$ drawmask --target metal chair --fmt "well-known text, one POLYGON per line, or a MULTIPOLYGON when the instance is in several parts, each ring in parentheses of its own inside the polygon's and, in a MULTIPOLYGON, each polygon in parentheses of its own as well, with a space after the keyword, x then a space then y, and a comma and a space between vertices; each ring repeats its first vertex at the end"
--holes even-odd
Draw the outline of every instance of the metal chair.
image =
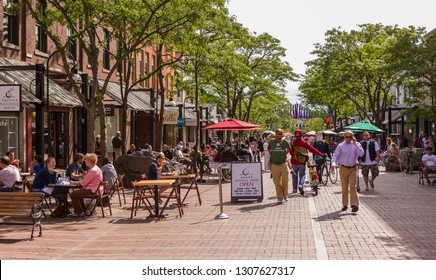
POLYGON ((126 200, 125 193, 124 184, 123 180, 125 175, 123 173, 122 175, 118 175, 116 181, 114 185, 111 189, 106 189, 106 193, 107 191, 111 200, 116 191, 118 196, 120 207, 122 207, 121 193, 122 193, 123 198, 125 206, 126 204, 126 200))
POLYGON ((100 183, 95 193, 88 197, 86 197, 91 199, 87 204, 86 202, 86 207, 88 210, 95 199, 95 203, 96 202, 90 211, 91 213, 94 211, 98 204, 100 205, 102 214, 102 217, 105 218, 104 207, 108 207, 109 209, 110 214, 112 217, 112 213, 110 199, 109 193, 104 193, 105 189, 108 182, 106 181, 105 181, 100 183))

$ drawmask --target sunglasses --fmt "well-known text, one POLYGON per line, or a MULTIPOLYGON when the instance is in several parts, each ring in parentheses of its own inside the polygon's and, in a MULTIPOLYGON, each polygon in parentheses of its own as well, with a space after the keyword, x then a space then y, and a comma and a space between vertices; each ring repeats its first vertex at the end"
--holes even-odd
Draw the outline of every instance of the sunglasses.
POLYGON ((354 138, 351 136, 346 136, 343 138, 354 138))

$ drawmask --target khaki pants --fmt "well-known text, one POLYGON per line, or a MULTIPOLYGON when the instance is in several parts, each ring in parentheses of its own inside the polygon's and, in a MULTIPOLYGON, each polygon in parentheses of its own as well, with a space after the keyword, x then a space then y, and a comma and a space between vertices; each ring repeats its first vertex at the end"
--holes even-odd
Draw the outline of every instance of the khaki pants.
POLYGON ((343 166, 341 166, 339 170, 340 180, 341 180, 342 192, 342 205, 344 206, 348 206, 349 198, 348 198, 350 195, 350 206, 359 205, 359 201, 356 188, 356 169, 357 167, 352 168, 348 168, 343 166))
POLYGON ((278 200, 282 200, 286 195, 287 198, 288 194, 288 188, 289 172, 286 163, 284 163, 279 165, 271 164, 270 168, 271 170, 273 181, 275 185, 277 197, 278 200))

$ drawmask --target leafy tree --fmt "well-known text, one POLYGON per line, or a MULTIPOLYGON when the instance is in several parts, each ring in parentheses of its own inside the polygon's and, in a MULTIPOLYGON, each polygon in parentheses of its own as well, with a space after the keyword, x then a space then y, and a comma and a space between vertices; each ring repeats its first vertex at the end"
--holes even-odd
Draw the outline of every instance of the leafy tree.
POLYGON ((321 118, 312 118, 308 120, 307 119, 306 126, 306 130, 309 131, 322 131, 326 129, 326 126, 324 120, 321 118))
POLYGON ((394 85, 401 85, 407 76, 405 72, 398 72, 398 66, 401 62, 401 57, 396 54, 407 48, 414 42, 410 41, 403 45, 397 44, 399 38, 405 34, 412 35, 416 33, 415 28, 399 28, 395 26, 384 26, 380 24, 364 24, 359 26, 360 30, 353 30, 349 32, 343 31, 339 28, 327 31, 324 44, 315 44, 315 50, 311 53, 317 56, 315 60, 308 62, 308 67, 301 90, 306 98, 313 104, 320 102, 324 105, 330 104, 331 110, 341 116, 357 115, 363 119, 368 119, 377 126, 380 126, 385 116, 385 111, 391 103, 390 88, 394 85))
POLYGON ((414 103, 420 103, 419 107, 413 111, 414 117, 423 116, 432 122, 436 122, 436 39, 436 29, 425 35, 423 28, 418 28, 414 34, 406 34, 398 39, 398 49, 403 50, 397 53, 402 59, 402 63, 398 65, 399 70, 405 71, 409 75, 409 79, 405 79, 405 86, 407 90, 406 95, 406 100, 409 104, 414 103), (413 44, 408 43, 413 41, 413 44))

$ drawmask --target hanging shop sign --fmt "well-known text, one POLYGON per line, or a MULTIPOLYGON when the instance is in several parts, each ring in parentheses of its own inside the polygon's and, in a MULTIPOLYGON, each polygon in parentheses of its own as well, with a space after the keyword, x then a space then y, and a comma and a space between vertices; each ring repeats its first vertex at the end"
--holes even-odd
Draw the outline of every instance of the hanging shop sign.
POLYGON ((21 111, 21 85, 0 85, 0 111, 7 112, 17 112, 21 111))
POLYGON ((179 113, 176 111, 165 111, 163 115, 163 124, 166 124, 177 125, 178 121, 178 117, 179 113))

